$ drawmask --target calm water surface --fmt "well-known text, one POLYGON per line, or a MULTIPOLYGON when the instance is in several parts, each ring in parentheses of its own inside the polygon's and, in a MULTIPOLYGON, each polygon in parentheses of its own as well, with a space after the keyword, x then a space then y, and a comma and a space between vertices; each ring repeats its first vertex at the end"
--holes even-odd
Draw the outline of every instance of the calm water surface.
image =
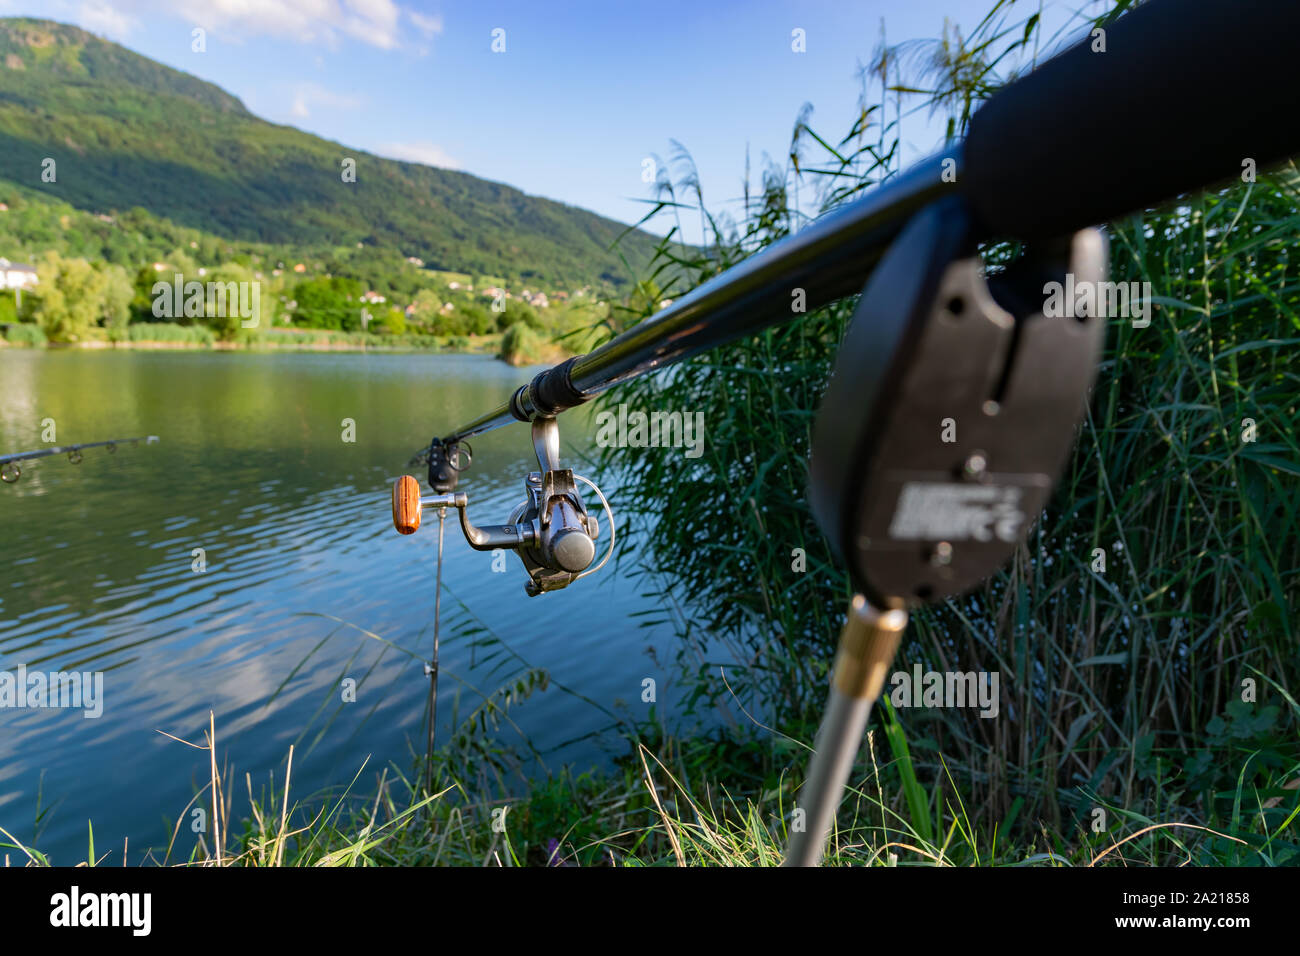
MULTIPOLYGON (((210 711, 215 714, 220 758, 232 768, 231 781, 282 779, 287 748, 295 743, 294 791, 300 798, 351 778, 368 758, 367 781, 391 760, 406 771, 421 737, 427 687, 421 663, 431 650, 437 521, 408 538, 394 533, 389 517, 389 486, 427 437, 493 407, 530 374, 486 358, 423 355, 0 351, 0 452, 40 448, 42 419, 55 419, 59 444, 154 434, 162 441, 146 448, 90 449, 76 467, 59 456, 25 464, 21 482, 0 489, 0 670, 102 671, 104 715, 89 720, 76 710, 0 709, 0 826, 66 865, 85 859, 89 820, 99 853, 129 841, 132 864, 150 847, 165 847, 173 824, 208 775, 206 755, 158 732, 201 743, 210 711), (357 681, 356 703, 342 704, 339 680, 357 681), (387 648, 354 628, 379 634, 420 659, 387 648), (194 548, 205 549, 206 572, 192 570, 194 548), (355 444, 341 440, 346 418, 355 420, 355 444)), ((512 555, 506 573, 492 573, 492 555, 472 552, 449 521, 444 576, 440 734, 450 730, 457 692, 461 713, 527 666, 543 668, 574 695, 551 686, 511 712, 548 766, 602 764, 617 747, 608 712, 643 717, 642 678, 665 679, 646 651, 672 643, 667 628, 639 626, 648 604, 630 579, 605 571, 568 590, 527 599, 523 572, 512 555)), ((524 425, 475 440, 475 461, 462 484, 479 523, 499 523, 522 494, 522 475, 536 465, 524 425)), ((575 464, 594 430, 582 410, 565 417, 565 454, 575 464)), ((184 826, 176 850, 187 856, 195 836, 184 826)))

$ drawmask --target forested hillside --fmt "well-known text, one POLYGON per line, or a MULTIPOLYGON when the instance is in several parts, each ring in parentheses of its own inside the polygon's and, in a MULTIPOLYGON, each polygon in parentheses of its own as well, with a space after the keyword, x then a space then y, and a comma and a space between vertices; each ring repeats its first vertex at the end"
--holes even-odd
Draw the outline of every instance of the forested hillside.
MULTIPOLYGON (((65 253, 101 257, 125 266, 138 265, 143 244, 139 234, 185 227, 227 242, 282 247, 289 258, 344 249, 386 253, 395 261, 415 256, 432 268, 575 288, 585 284, 619 287, 631 278, 611 245, 626 227, 594 214, 463 173, 382 158, 253 116, 237 98, 216 87, 71 26, 41 20, 0 18, 0 191, 59 200, 95 216, 112 216, 116 221, 78 232, 88 248, 70 248, 51 212, 38 207, 27 226, 0 216, 0 254, 12 257, 59 245, 65 253), (355 159, 355 181, 344 181, 343 162, 355 159)), ((645 263, 654 242, 647 235, 633 232, 618 247, 635 267, 645 263)))

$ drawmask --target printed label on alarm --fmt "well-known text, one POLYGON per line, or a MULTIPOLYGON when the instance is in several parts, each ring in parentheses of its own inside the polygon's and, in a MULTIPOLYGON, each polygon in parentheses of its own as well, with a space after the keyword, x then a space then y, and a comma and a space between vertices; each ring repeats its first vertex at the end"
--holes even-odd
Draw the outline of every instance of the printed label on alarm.
POLYGON ((1027 520, 1021 504, 1025 488, 1002 485, 922 482, 908 482, 903 485, 889 528, 889 537, 896 540, 999 541, 1014 543, 1027 520))

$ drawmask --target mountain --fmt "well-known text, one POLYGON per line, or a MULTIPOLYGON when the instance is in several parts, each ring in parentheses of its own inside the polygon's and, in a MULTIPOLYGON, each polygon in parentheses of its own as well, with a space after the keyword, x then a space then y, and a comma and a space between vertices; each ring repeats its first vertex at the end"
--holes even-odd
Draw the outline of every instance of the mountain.
POLYGON ((630 278, 619 253, 638 269, 648 259, 655 240, 641 231, 627 234, 614 252, 609 247, 627 227, 592 213, 464 173, 382 158, 255 117, 233 96, 214 85, 151 60, 76 27, 39 19, 0 18, 0 179, 100 215, 135 209, 226 239, 324 251, 361 244, 421 258, 432 269, 548 281, 556 285, 623 284, 630 278), (340 175, 344 158, 356 160, 356 182, 345 183, 340 175), (41 181, 45 159, 54 158, 56 182, 41 181))

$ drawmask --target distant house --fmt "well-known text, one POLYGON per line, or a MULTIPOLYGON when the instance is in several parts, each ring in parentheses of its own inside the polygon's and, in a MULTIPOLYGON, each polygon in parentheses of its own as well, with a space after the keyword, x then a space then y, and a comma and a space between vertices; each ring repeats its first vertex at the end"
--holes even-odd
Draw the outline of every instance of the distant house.
POLYGON ((35 286, 38 282, 38 276, 35 268, 29 265, 18 263, 13 263, 6 259, 0 257, 0 289, 9 289, 20 290, 35 286))
POLYGON ((305 264, 301 263, 298 263, 294 265, 293 270, 296 273, 303 273, 307 270, 305 264))
POLYGON ((370 303, 381 303, 386 302, 386 297, 373 291, 367 291, 361 297, 362 301, 370 303))

